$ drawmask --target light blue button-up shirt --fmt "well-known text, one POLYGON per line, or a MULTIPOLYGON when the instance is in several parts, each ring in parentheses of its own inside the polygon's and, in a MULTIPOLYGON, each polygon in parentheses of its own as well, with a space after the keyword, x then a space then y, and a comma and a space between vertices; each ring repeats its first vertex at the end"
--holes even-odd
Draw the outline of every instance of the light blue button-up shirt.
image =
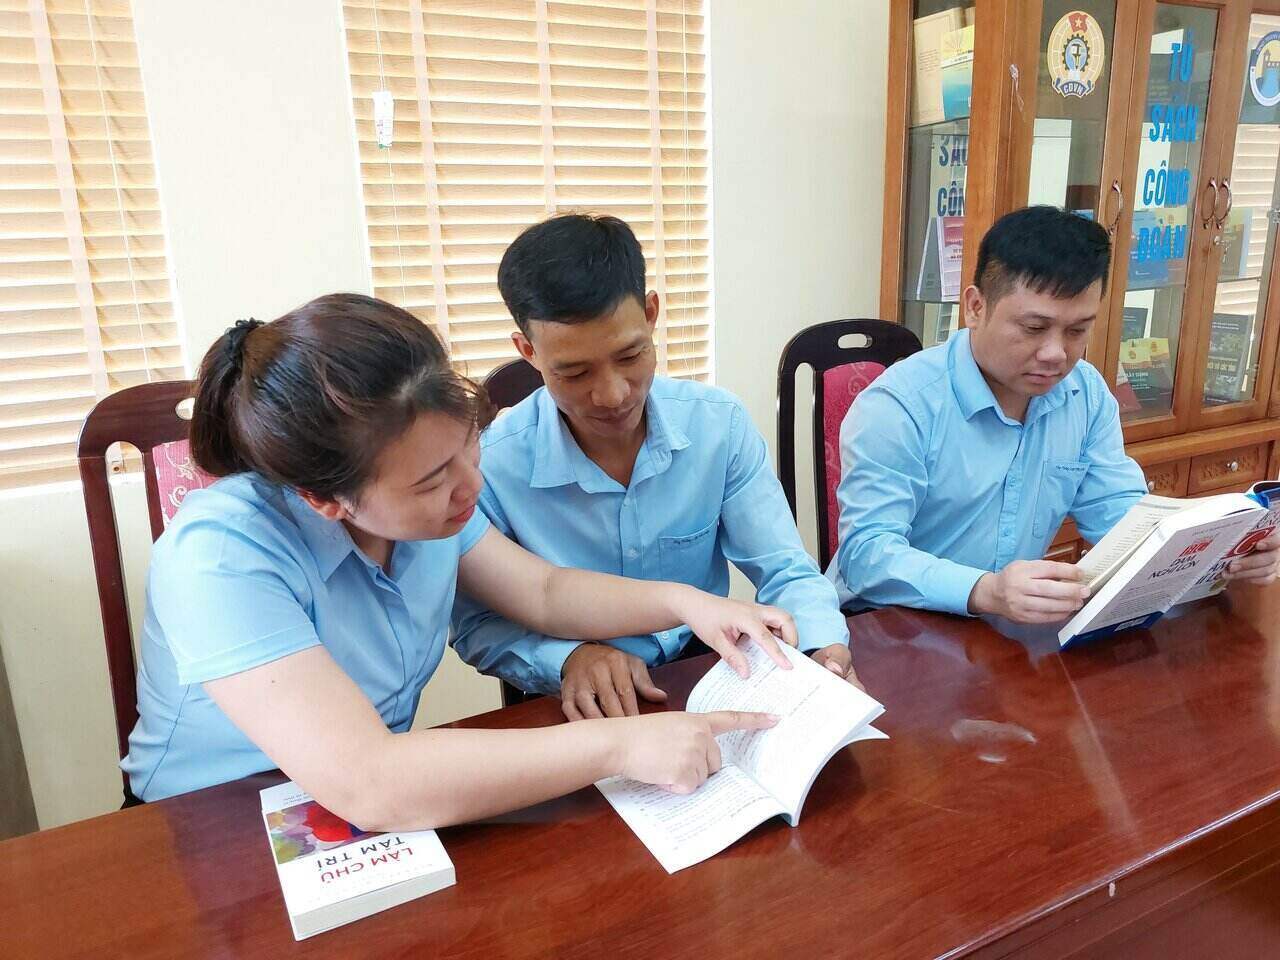
POLYGON ((201 683, 236 674, 321 643, 368 697, 390 730, 404 732, 412 721, 422 689, 440 662, 446 640, 460 557, 477 542, 490 525, 478 510, 460 533, 448 539, 396 543, 388 573, 358 550, 342 523, 321 518, 291 490, 283 490, 254 474, 240 474, 191 493, 152 552, 138 681, 139 720, 130 737, 130 750, 122 765, 138 798, 153 800, 246 776, 276 766, 222 712, 204 691, 201 683))
MULTIPOLYGON (((551 563, 640 579, 679 581, 722 596, 728 595, 730 560, 755 584, 758 601, 786 608, 797 622, 801 650, 809 651, 849 639, 833 587, 804 549, 763 440, 740 402, 726 391, 696 383, 656 377, 646 402, 647 435, 625 489, 580 450, 548 391, 543 387, 495 421, 482 436, 481 467, 485 480, 479 506, 503 533, 551 563)), ((535 634, 460 595, 454 608, 455 646, 462 658, 486 673, 495 674, 526 690, 558 692, 563 664, 579 643, 535 634)), ((691 637, 687 627, 650 635, 620 638, 610 642, 653 666, 674 658, 691 637)))
POLYGON ((1124 451, 1117 404, 1096 368, 1082 361, 1048 393, 1031 399, 1022 424, 1005 416, 973 357, 968 331, 961 331, 943 344, 896 363, 857 397, 841 427, 842 478, 838 489, 840 545, 828 571, 844 604, 859 606, 905 605, 966 614, 970 592, 983 573, 1000 570, 1012 561, 1041 558, 1067 514, 1074 518, 1085 540, 1096 543, 1146 491, 1142 470, 1124 451))

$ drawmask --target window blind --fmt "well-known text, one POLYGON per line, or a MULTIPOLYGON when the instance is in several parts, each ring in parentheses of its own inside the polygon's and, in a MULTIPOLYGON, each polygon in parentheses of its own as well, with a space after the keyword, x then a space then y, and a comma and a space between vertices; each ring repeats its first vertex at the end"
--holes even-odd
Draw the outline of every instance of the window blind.
POLYGON ((129 0, 0 0, 0 488, 75 478, 75 443, 81 422, 96 400, 119 388, 151 380, 182 378, 185 369, 171 297, 160 208, 129 0))
POLYGON ((664 307, 657 331, 659 370, 673 376, 709 379, 712 367, 705 19, 702 0, 569 0, 356 0, 343 4, 374 292, 436 327, 462 371, 479 378, 515 354, 508 335, 515 328, 495 285, 501 253, 521 229, 559 211, 610 213, 629 222, 645 251, 649 288, 658 291, 664 307), (388 90, 394 103, 393 143, 380 148, 375 135, 373 93, 388 90))

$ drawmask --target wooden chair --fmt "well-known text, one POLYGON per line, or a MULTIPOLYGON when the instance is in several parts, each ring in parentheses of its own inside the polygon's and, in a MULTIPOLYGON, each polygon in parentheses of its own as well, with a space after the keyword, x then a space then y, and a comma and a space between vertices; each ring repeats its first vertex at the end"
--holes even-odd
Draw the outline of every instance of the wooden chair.
POLYGON ((514 359, 495 369, 485 378, 483 385, 495 407, 501 410, 514 406, 527 397, 544 384, 543 378, 536 368, 523 359, 514 359))
MULTIPOLYGON (((510 361, 495 369, 485 378, 483 385, 492 403, 500 412, 517 404, 543 385, 544 381, 538 370, 522 358, 510 361)), ((505 707, 531 699, 533 695, 527 693, 504 680, 500 680, 502 702, 505 707)))
POLYGON ((188 492, 208 485, 215 480, 191 464, 188 438, 189 422, 177 408, 193 394, 192 381, 169 381, 129 387, 101 400, 87 416, 78 440, 78 458, 100 602, 120 758, 127 754, 129 736, 138 719, 136 665, 120 549, 119 529, 110 493, 107 449, 117 442, 129 444, 143 454, 144 480, 152 540, 158 538, 188 492))
POLYGON ((802 364, 813 369, 813 464, 820 567, 826 569, 838 543, 838 507, 836 496, 841 471, 839 442, 840 426, 856 396, 890 365, 922 349, 919 339, 904 326, 876 319, 849 319, 816 324, 797 333, 784 348, 778 368, 778 419, 777 430, 779 477, 794 517, 796 510, 795 419, 795 373, 802 364), (846 336, 859 342, 853 345, 841 345, 846 336))

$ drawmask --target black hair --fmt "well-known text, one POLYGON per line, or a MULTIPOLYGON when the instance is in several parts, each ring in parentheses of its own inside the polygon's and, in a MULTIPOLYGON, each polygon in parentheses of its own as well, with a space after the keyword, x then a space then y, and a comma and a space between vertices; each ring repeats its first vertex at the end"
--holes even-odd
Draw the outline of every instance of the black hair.
POLYGON ((1055 298, 1069 299, 1078 295, 1099 280, 1105 290, 1108 278, 1111 248, 1109 236, 1104 228, 1094 221, 1052 206, 1037 205, 1010 212, 997 220, 982 239, 978 253, 974 283, 990 303, 994 303, 1020 283, 1036 293, 1046 293, 1055 298))
POLYGON ((645 299, 645 262, 640 244, 630 227, 616 216, 569 214, 551 218, 524 230, 505 251, 498 270, 498 288, 516 324, 528 336, 528 320, 573 323, 595 319, 611 313, 627 297, 633 297, 643 306, 645 299))
POLYGON ((444 346, 428 326, 403 309, 370 296, 337 293, 312 300, 272 322, 241 320, 214 342, 201 363, 190 432, 193 459, 214 477, 252 470, 272 481, 331 499, 345 496, 357 502, 363 486, 374 476, 377 456, 424 412, 437 412, 484 427, 492 415, 484 390, 453 370, 444 346))

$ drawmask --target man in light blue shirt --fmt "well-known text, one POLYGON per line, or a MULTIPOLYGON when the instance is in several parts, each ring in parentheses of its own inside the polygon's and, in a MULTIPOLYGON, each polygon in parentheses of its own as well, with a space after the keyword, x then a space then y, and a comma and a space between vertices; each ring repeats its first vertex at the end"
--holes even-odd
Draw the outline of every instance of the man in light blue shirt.
MULTIPOLYGON (((630 227, 612 217, 563 216, 526 229, 505 253, 499 272, 499 287, 521 331, 512 336, 521 354, 541 372, 547 385, 497 419, 482 437, 481 467, 485 480, 479 508, 508 536, 551 562, 643 579, 679 581, 727 596, 730 561, 754 583, 759 601, 787 608, 796 622, 800 648, 854 683, 847 628, 831 584, 805 552, 761 436, 740 402, 722 389, 655 376, 656 354, 653 336, 659 308, 657 294, 644 292, 644 255, 630 227)), ((529 691, 560 694, 568 718, 637 714, 637 698, 664 700, 646 668, 676 658, 691 639, 686 628, 590 645, 537 635, 460 596, 454 610, 455 648, 467 663, 529 691)))
MULTIPOLYGON (((963 292, 966 328, 941 345, 896 363, 856 398, 841 428, 842 479, 838 489, 840 545, 828 571, 846 606, 905 605, 961 614, 995 614, 1019 623, 1057 622, 1076 612, 1088 595, 1076 565, 1040 560, 1067 514, 1074 518, 1084 539, 1095 543, 1147 492, 1141 468, 1125 454, 1117 404, 1098 370, 1081 359, 1100 306, 1110 259, 1109 237, 1099 224, 1051 207, 1031 207, 1003 216, 982 239, 974 283, 963 292)), ((1231 574, 1264 583, 1274 578, 1280 537, 1254 555, 1236 560, 1231 574)))

